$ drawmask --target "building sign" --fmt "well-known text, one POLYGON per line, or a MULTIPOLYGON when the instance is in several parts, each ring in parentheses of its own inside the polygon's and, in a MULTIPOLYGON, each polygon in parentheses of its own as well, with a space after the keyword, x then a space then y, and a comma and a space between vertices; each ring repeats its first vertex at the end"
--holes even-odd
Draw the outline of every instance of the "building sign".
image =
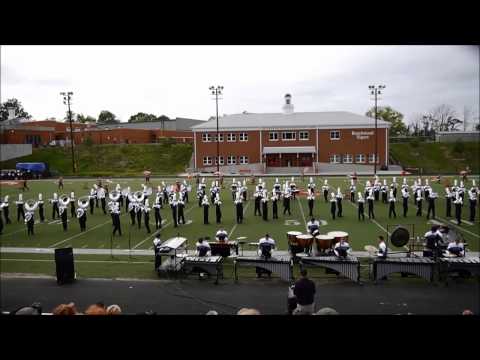
POLYGON ((374 131, 352 131, 352 136, 356 136, 357 140, 367 140, 372 136, 374 135, 374 131))

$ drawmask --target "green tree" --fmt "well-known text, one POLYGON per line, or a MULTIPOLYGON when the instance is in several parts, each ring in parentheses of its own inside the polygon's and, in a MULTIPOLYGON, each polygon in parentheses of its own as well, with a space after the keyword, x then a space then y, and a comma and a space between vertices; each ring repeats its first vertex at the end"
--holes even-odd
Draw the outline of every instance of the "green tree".
POLYGON ((86 116, 82 114, 78 114, 77 117, 77 121, 80 123, 96 123, 97 120, 93 117, 88 115, 86 116))
POLYGON ((31 115, 26 112, 23 107, 21 103, 21 102, 14 98, 10 99, 0 105, 0 121, 3 121, 8 119, 8 108, 12 107, 15 108, 15 113, 16 117, 22 117, 30 119, 31 115))
POLYGON ((116 124, 120 122, 113 113, 109 111, 104 110, 99 114, 97 123, 102 125, 107 124, 116 124))
MULTIPOLYGON (((377 107, 377 113, 378 119, 392 123, 390 130, 390 136, 399 136, 408 134, 408 130, 403 120, 404 117, 403 114, 389 106, 384 107, 377 107)), ((366 116, 368 117, 375 118, 375 108, 373 107, 367 111, 366 116)))
POLYGON ((129 118, 128 122, 131 123, 136 123, 153 122, 158 121, 157 117, 156 116, 152 114, 148 114, 141 112, 140 112, 135 115, 133 115, 129 118))

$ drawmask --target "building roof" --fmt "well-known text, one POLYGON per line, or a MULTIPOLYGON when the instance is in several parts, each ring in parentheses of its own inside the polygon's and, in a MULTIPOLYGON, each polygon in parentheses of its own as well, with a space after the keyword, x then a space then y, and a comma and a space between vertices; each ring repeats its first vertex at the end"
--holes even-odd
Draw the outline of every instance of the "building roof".
POLYGON ((181 118, 177 118, 175 119, 165 120, 164 122, 160 121, 151 122, 133 123, 121 123, 115 124, 97 125, 98 128, 107 128, 111 129, 120 128, 134 129, 157 130, 190 130, 192 126, 205 122, 206 121, 200 120, 181 118))
POLYGON ((288 146, 284 147, 264 147, 263 150, 263 154, 276 154, 283 153, 281 154, 290 153, 316 153, 315 146, 288 146))
MULTIPOLYGON (((338 111, 336 112, 296 112, 290 114, 278 113, 247 113, 227 115, 219 118, 219 128, 226 129, 268 129, 285 128, 285 129, 298 128, 362 128, 375 126, 375 119, 349 112, 338 111)), ((216 129, 216 118, 192 127, 192 131, 211 130, 216 129)), ((377 127, 384 128, 390 127, 390 123, 382 120, 377 120, 377 127)))

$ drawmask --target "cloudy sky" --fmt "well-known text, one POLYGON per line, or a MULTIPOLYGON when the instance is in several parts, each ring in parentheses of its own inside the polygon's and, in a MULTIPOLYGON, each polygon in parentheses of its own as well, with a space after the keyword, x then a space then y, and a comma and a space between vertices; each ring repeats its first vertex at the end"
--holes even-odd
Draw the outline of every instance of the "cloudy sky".
POLYGON ((416 115, 444 103, 454 106, 462 118, 464 106, 470 107, 478 117, 479 97, 479 49, 472 46, 1 46, 1 101, 11 98, 18 98, 34 119, 41 120, 49 117, 64 118, 65 110, 59 91, 73 91, 73 112, 96 116, 103 110, 111 111, 124 121, 137 112, 198 119, 206 119, 215 114, 215 104, 208 92, 209 85, 224 85, 224 95, 219 106, 220 115, 242 112, 281 112, 284 93, 291 93, 295 111, 349 111, 363 114, 374 103, 368 91, 369 84, 386 84, 386 89, 379 104, 392 106, 404 114, 407 122, 416 115))

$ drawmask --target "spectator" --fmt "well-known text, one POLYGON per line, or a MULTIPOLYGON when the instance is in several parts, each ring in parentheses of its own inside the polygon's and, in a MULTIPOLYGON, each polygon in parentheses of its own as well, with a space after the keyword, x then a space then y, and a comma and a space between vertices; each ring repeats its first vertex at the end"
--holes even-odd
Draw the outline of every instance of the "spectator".
POLYGON ((10 313, 10 315, 42 315, 42 308, 40 304, 38 303, 34 303, 30 306, 28 306, 20 308, 10 313))
POLYGON ((241 308, 237 313, 237 315, 261 315, 259 311, 255 309, 251 308, 241 308))
POLYGON ((122 310, 121 309, 118 305, 114 304, 109 306, 108 306, 106 310, 106 314, 109 315, 120 315, 122 314, 122 310))
POLYGON ((85 312, 85 315, 106 315, 107 313, 105 306, 101 303, 96 303, 98 304, 90 305, 85 312))
POLYGON ((463 311, 462 314, 463 315, 474 315, 474 314, 471 310, 467 309, 463 311))
POLYGON ((338 315, 339 313, 334 309, 327 307, 320 309, 319 311, 314 314, 315 315, 338 315))
POLYGON ((61 304, 56 307, 52 312, 53 315, 77 315, 78 313, 74 303, 72 302, 68 304, 61 304))
POLYGON ((211 310, 207 312, 206 315, 218 315, 218 312, 214 310, 211 310))
POLYGON ((293 313, 295 315, 309 314, 313 314, 314 310, 314 296, 316 291, 314 282, 307 278, 307 273, 306 269, 302 269, 301 273, 301 277, 295 284, 294 290, 294 294, 297 299, 297 307, 293 313))

